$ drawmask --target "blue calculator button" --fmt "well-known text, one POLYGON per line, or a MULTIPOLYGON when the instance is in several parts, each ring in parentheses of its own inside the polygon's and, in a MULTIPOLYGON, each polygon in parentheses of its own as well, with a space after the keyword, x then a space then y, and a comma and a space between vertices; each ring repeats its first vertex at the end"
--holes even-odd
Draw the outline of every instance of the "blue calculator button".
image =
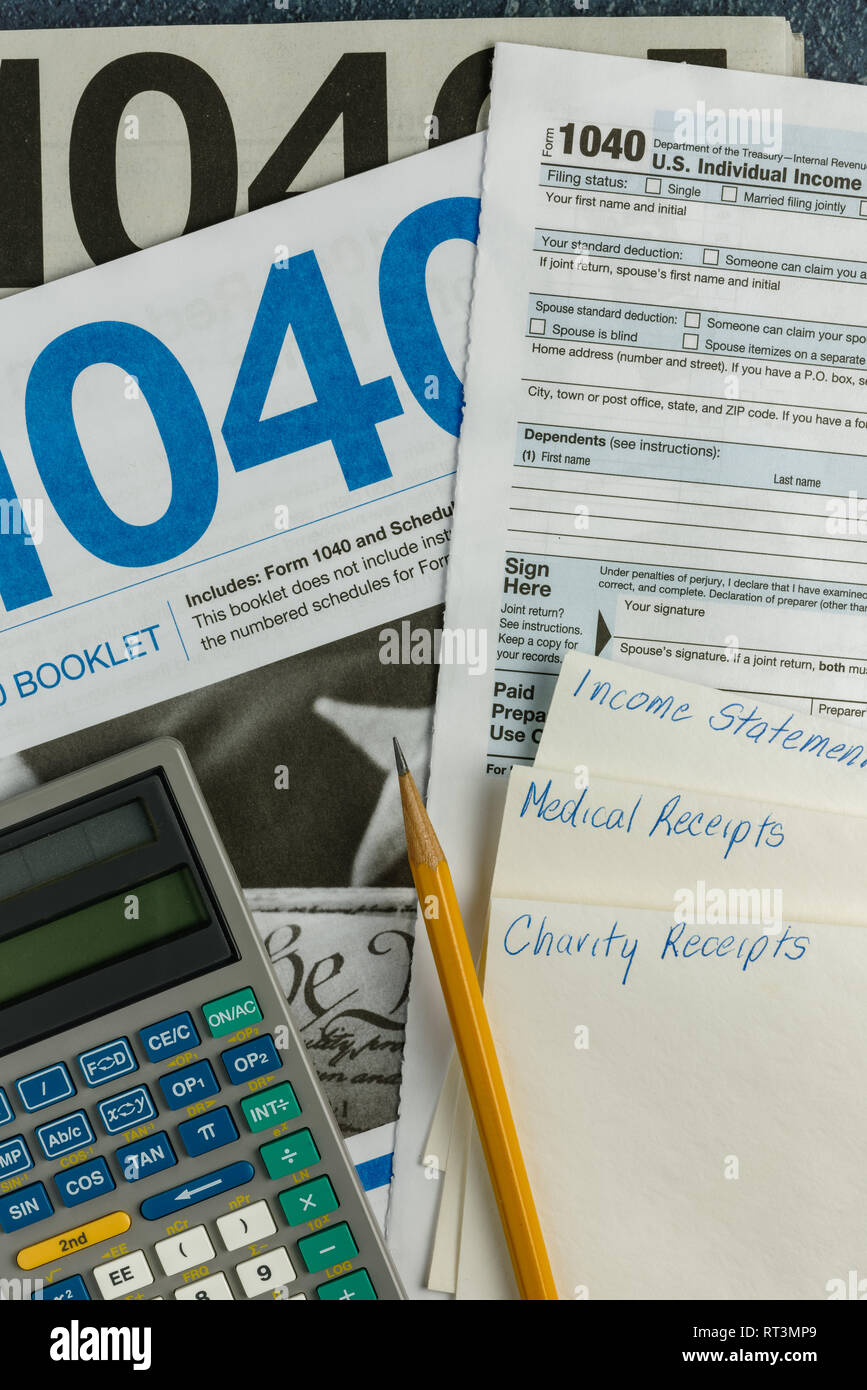
POLYGON ((156 1117, 157 1111, 147 1087, 140 1085, 99 1103, 97 1109, 103 1126, 107 1134, 114 1135, 135 1127, 156 1117))
POLYGON ((184 1012, 163 1020, 141 1030, 138 1035, 150 1062, 162 1061, 200 1043, 200 1039, 189 1012, 184 1012))
POLYGON ((179 1127, 179 1134, 189 1157, 195 1157, 233 1142, 240 1136, 228 1109, 224 1107, 182 1123, 179 1127))
POLYGON ((220 1054, 224 1066, 230 1082, 237 1084, 275 1071, 281 1068, 283 1064, 275 1046, 272 1035, 266 1034, 220 1054))
POLYGON ((50 1160, 67 1154, 95 1143, 95 1135, 84 1111, 78 1111, 38 1127, 35 1132, 39 1143, 46 1158, 50 1160))
POLYGON ((0 1180, 13 1177, 28 1170, 34 1166, 32 1157, 22 1136, 18 1136, 0 1143, 0 1180))
POLYGON ((90 1087, 99 1086, 139 1069, 127 1038, 120 1038, 78 1055, 77 1062, 86 1083, 90 1087))
POLYGON ((170 1109, 179 1109, 192 1103, 219 1093, 219 1084, 210 1065, 206 1060, 186 1069, 165 1075, 159 1078, 159 1083, 166 1101, 170 1109))
POLYGON ((129 1182, 139 1181, 176 1164, 177 1160, 167 1134, 160 1132, 120 1148, 114 1153, 124 1178, 129 1182))
POLYGON ((32 1300, 91 1300, 83 1279, 80 1275, 75 1275, 69 1278, 49 1284, 44 1284, 42 1290, 31 1295, 32 1300))
POLYGON ((16 1088, 25 1110, 31 1113, 47 1107, 75 1094, 75 1089, 66 1066, 62 1063, 57 1063, 16 1081, 16 1088))
POLYGON ((188 1179, 186 1183, 145 1199, 140 1208, 142 1216, 148 1220, 158 1220, 198 1203, 220 1195, 251 1181, 254 1176, 253 1165, 243 1160, 213 1172, 188 1179))
POLYGON ((13 1120, 14 1116, 13 1111, 4 1089, 0 1088, 0 1128, 13 1120))
POLYGON ((54 1209, 42 1182, 37 1182, 19 1189, 15 1192, 0 1199, 0 1226, 8 1235, 26 1226, 45 1219, 52 1214, 54 1209))
POLYGON ((63 1203, 67 1207, 72 1207, 104 1195, 116 1188, 104 1158, 100 1157, 93 1160, 79 1164, 61 1173, 55 1174, 54 1179, 63 1203))

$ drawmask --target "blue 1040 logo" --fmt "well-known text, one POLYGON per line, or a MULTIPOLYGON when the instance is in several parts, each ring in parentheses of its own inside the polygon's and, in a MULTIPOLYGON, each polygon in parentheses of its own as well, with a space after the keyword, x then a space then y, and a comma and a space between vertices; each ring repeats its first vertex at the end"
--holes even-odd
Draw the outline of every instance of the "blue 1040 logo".
MULTIPOLYGON (((218 463, 210 426, 196 392, 181 363, 158 337, 130 322, 105 320, 73 327, 50 342, 32 365, 25 391, 25 416, 30 447, 47 497, 65 528, 86 551, 115 567, 144 568, 160 565, 185 553, 203 537, 216 511, 219 488, 218 463), (78 435, 72 407, 72 391, 80 374, 93 364, 114 364, 137 381, 162 440, 171 481, 171 501, 161 517, 147 525, 127 523, 108 505, 94 479, 78 435)), ((393 476, 376 425, 404 413, 392 378, 361 382, 314 251, 306 251, 270 268, 221 429, 234 470, 240 472, 325 442, 331 443, 346 487, 352 493, 393 476), (316 399, 263 420, 262 413, 285 337, 291 327, 316 399)), ((426 268, 433 249, 451 239, 477 240, 479 199, 453 196, 427 204, 405 217, 390 234, 380 258, 378 287, 382 317, 397 365, 414 399, 440 429, 458 436, 463 392, 440 339, 426 291, 426 268), (440 387, 434 397, 425 388, 432 375, 440 387)), ((0 538, 0 598, 9 612, 53 596, 50 582, 25 525, 0 538)), ((21 504, 6 462, 0 452, 0 494, 13 506, 21 504)))

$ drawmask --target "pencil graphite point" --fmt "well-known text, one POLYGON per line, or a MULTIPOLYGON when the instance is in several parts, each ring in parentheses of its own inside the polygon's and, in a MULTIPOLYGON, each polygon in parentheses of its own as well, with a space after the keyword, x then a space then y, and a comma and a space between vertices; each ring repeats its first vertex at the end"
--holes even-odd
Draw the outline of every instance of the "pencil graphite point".
POLYGON ((393 742, 396 764, 399 776, 405 775, 409 770, 403 751, 396 737, 394 737, 393 742))

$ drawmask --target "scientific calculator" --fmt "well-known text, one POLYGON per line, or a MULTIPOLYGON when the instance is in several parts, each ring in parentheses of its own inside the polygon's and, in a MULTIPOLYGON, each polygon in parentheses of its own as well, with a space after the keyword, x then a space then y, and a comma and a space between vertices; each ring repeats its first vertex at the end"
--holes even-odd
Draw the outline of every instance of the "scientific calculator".
POLYGON ((80 1300, 395 1300, 405 1297, 302 1043, 297 1036, 235 877, 182 747, 162 738, 8 801, 0 809, 0 1287, 5 1297, 80 1300))

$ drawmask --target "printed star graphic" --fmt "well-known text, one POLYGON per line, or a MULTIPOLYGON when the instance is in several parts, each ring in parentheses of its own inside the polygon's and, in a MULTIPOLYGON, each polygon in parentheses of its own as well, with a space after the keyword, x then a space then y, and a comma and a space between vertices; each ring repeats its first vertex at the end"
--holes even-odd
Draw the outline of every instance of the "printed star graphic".
POLYGON ((313 707, 316 714, 334 725, 378 767, 387 774, 380 796, 355 855, 351 878, 352 887, 374 884, 406 852, 400 796, 392 740, 396 736, 404 751, 409 766, 422 790, 426 782, 430 751, 430 739, 433 710, 428 706, 420 708, 396 708, 360 705, 319 696, 313 707))

